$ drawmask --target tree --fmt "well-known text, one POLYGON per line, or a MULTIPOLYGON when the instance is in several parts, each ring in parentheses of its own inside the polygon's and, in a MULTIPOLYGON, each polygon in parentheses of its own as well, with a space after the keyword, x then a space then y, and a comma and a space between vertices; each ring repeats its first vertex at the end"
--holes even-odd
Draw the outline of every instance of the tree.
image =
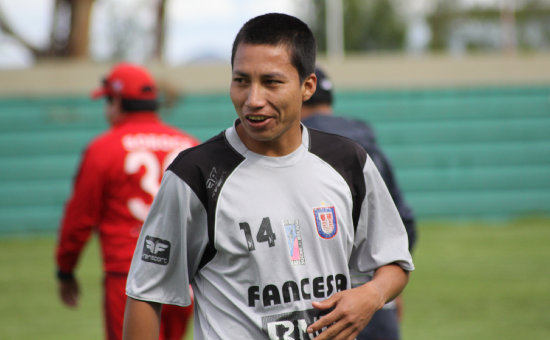
POLYGON ((64 2, 70 7, 70 28, 67 40, 66 51, 67 56, 75 58, 86 58, 88 55, 89 40, 90 20, 92 7, 94 0, 56 0, 57 3, 64 2))
POLYGON ((14 30, 1 6, 0 8, 0 29, 6 34, 11 36, 22 45, 32 52, 37 57, 60 57, 83 58, 87 57, 88 47, 88 41, 91 11, 94 0, 55 0, 54 9, 52 14, 54 18, 50 33, 50 42, 46 47, 42 48, 37 47, 28 42, 27 40, 14 30))
POLYGON ((162 60, 164 48, 165 48, 165 38, 166 6, 166 0, 159 0, 157 7, 157 13, 155 23, 156 24, 155 31, 155 39, 154 58, 159 59, 157 60, 162 60))
POLYGON ((387 0, 361 1, 360 0, 348 0, 346 8, 345 32, 350 32, 345 35, 345 44, 350 51, 379 51, 398 50, 403 48, 405 39, 405 25, 398 17, 391 2, 387 0))
MULTIPOLYGON (((344 46, 345 50, 350 52, 369 51, 379 51, 398 50, 404 47, 406 27, 403 21, 399 16, 391 0, 372 0, 368 1, 360 0, 343 0, 344 12, 344 46)), ((311 25, 318 43, 318 49, 321 51, 326 50, 326 27, 325 23, 326 13, 325 1, 313 1, 314 10, 315 16, 311 25)))
POLYGON ((457 2, 438 0, 435 11, 426 18, 431 29, 432 37, 430 49, 438 51, 446 49, 456 45, 463 45, 467 51, 486 50, 499 50, 508 51, 517 49, 524 50, 546 49, 550 48, 550 0, 527 0, 514 2, 515 6, 502 6, 461 8, 457 2))
MULTIPOLYGON (((34 54, 35 58, 71 58, 82 59, 89 58, 89 43, 91 20, 91 14, 95 0, 55 0, 54 5, 52 25, 50 29, 49 40, 45 47, 37 47, 29 42, 13 28, 6 13, 4 12, 0 2, 0 29, 3 33, 12 37, 19 43, 34 54)), ((164 32, 166 0, 157 0, 154 4, 155 8, 155 24, 153 42, 153 46, 150 57, 162 58, 162 52, 164 48, 164 32)), ((112 33, 120 36, 115 38, 115 41, 122 41, 129 32, 122 30, 112 33)), ((116 49, 113 53, 115 55, 121 52, 116 49)), ((149 2, 146 3, 142 1, 141 4, 152 4, 149 2)), ((113 17, 118 14, 113 13, 113 17)))

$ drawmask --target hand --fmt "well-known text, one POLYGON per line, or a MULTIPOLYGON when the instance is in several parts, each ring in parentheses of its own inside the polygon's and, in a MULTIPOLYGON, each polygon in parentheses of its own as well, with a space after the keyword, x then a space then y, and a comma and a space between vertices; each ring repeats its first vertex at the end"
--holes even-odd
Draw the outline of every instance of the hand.
POLYGON ((58 280, 59 296, 63 303, 67 306, 73 308, 77 307, 78 303, 79 295, 80 291, 78 281, 74 278, 70 278, 68 279, 58 280))
POLYGON ((308 327, 308 333, 314 333, 328 326, 315 340, 353 340, 368 323, 376 311, 383 307, 385 300, 375 285, 368 284, 352 289, 340 292, 323 301, 312 303, 314 308, 322 310, 333 308, 333 310, 308 327))
POLYGON ((397 314, 398 322, 402 322, 403 316, 403 308, 404 310, 403 303, 403 299, 402 295, 397 296, 394 300, 396 304, 396 310, 397 314))

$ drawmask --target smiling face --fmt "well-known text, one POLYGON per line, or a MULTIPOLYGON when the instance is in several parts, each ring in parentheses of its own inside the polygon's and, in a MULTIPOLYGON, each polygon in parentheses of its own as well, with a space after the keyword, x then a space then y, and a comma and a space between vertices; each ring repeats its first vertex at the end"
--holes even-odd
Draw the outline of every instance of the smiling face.
POLYGON ((241 43, 237 48, 234 59, 230 94, 233 104, 241 122, 237 127, 237 131, 244 144, 254 152, 270 156, 281 156, 291 153, 301 144, 300 114, 303 101, 308 99, 315 92, 316 78, 314 74, 309 75, 301 84, 298 72, 291 62, 288 48, 284 45, 260 45, 241 43))

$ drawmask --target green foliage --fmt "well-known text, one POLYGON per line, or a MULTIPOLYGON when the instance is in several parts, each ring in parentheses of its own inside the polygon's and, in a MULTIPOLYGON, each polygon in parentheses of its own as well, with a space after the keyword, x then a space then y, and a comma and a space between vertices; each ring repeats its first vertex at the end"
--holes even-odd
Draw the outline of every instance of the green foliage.
MULTIPOLYGON (((405 24, 396 12, 391 0, 373 0, 369 1, 359 0, 343 0, 344 20, 344 47, 346 51, 358 52, 359 51, 385 51, 402 49, 405 41, 405 24)), ((314 1, 316 22, 312 24, 313 29, 318 45, 318 50, 322 51, 326 50, 326 9, 324 1, 314 1)))
MULTIPOLYGON (((488 50, 503 47, 502 36, 488 37, 485 31, 492 27, 501 28, 503 23, 503 13, 500 5, 494 6, 475 6, 468 8, 461 8, 458 2, 442 0, 438 0, 434 12, 426 18, 430 27, 432 36, 430 44, 430 49, 438 51, 444 50, 448 47, 451 34, 465 27, 477 27, 478 34, 471 35, 468 39, 467 46, 469 51, 488 50)), ((550 44, 550 1, 544 0, 529 0, 516 4, 513 14, 513 21, 515 25, 517 47, 521 50, 532 50, 548 48, 550 44), (532 37, 534 32, 537 37, 534 42, 532 37)))
POLYGON ((380 51, 397 50, 403 47, 405 39, 405 26, 396 13, 392 3, 388 0, 363 1, 359 0, 349 0, 345 2, 345 42, 346 50, 351 51, 380 51))
POLYGON ((319 52, 327 50, 327 46, 326 23, 326 10, 325 1, 312 1, 312 9, 314 13, 312 17, 312 21, 308 23, 316 39, 317 49, 319 52))
POLYGON ((431 29, 431 35, 430 48, 433 50, 442 50, 446 48, 447 44, 447 39, 449 32, 451 28, 451 20, 452 14, 456 9, 456 2, 444 1, 438 1, 437 4, 436 9, 433 15, 428 16, 427 20, 429 25, 431 29))
MULTIPOLYGON (((410 282, 404 293, 405 309, 402 333, 405 340, 429 340, 433 339, 458 340, 496 340, 545 339, 550 332, 550 321, 547 311, 547 303, 550 299, 550 273, 547 269, 548 249, 550 242, 550 219, 534 219, 503 223, 484 224, 420 223, 418 244, 414 254, 416 269, 411 275, 410 282)), ((2 299, 0 310, 0 339, 20 340, 35 339, 48 340, 101 339, 103 335, 101 315, 101 274, 97 241, 92 242, 84 254, 77 274, 81 284, 82 299, 77 310, 71 310, 63 306, 57 296, 53 261, 55 240, 50 237, 36 238, 0 238, 3 255, 0 261, 3 271, 0 280, 2 299)))

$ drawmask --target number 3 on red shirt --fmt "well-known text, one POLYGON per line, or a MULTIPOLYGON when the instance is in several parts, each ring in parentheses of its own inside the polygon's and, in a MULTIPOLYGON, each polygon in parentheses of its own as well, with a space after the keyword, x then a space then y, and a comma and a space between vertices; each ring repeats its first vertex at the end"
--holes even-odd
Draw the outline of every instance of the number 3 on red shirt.
MULTIPOLYGON (((124 171, 128 174, 134 174, 138 172, 142 166, 145 168, 145 172, 141 178, 140 182, 140 186, 143 191, 151 195, 151 197, 155 197, 160 187, 160 172, 165 170, 175 158, 178 154, 180 150, 176 149, 166 155, 161 167, 160 161, 153 152, 146 150, 131 151, 126 156, 124 164, 124 171)), ((128 200, 127 205, 132 215, 139 220, 144 221, 150 209, 150 204, 145 203, 142 198, 134 197, 128 200)))

